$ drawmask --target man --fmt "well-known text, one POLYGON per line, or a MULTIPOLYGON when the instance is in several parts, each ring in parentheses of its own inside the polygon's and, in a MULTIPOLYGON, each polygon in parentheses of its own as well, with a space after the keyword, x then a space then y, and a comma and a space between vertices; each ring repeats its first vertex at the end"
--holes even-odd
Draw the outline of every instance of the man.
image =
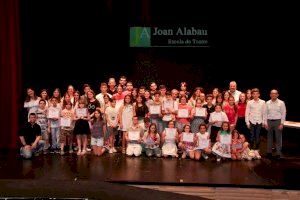
POLYGON ((29 118, 29 122, 26 123, 22 128, 19 133, 19 136, 22 146, 20 150, 20 155, 25 158, 31 158, 33 153, 36 156, 43 150, 44 146, 44 142, 41 138, 41 130, 40 126, 36 123, 36 114, 34 113, 30 113, 29 118))
POLYGON ((123 93, 126 89, 126 86, 127 80, 126 76, 121 76, 119 80, 119 84, 122 86, 123 90, 123 93))
POLYGON ((150 94, 152 99, 153 99, 155 92, 156 94, 157 88, 157 84, 155 82, 151 82, 150 85, 150 94))
POLYGON ((112 95, 113 95, 117 92, 116 89, 116 83, 115 78, 109 78, 108 85, 109 86, 108 89, 108 93, 112 95))
POLYGON ((112 99, 112 95, 107 92, 108 91, 108 87, 106 83, 101 83, 100 86, 100 91, 102 91, 98 94, 97 94, 95 98, 100 102, 101 106, 105 105, 104 98, 103 99, 104 95, 108 95, 110 99, 111 97, 112 99))
POLYGON ((88 93, 91 89, 90 85, 88 84, 84 84, 83 87, 84 94, 81 96, 81 99, 83 99, 85 103, 86 106, 88 102, 87 95, 87 91, 88 93))
POLYGON ((231 81, 229 84, 229 92, 234 98, 236 103, 237 102, 239 101, 239 97, 241 93, 241 92, 237 90, 237 83, 235 81, 231 81))
POLYGON ((250 141, 251 147, 255 149, 259 149, 260 141, 260 134, 261 128, 265 118, 265 101, 260 99, 260 94, 259 89, 255 88, 251 91, 253 99, 248 102, 246 107, 245 120, 247 126, 250 130, 250 141))
POLYGON ((282 135, 283 125, 285 121, 286 115, 286 108, 285 104, 282 100, 278 99, 279 94, 277 90, 273 89, 272 91, 271 89, 270 95, 271 99, 266 103, 266 111, 265 109, 266 120, 264 125, 267 130, 268 130, 267 141, 267 157, 270 158, 272 157, 273 132, 274 131, 275 132, 276 144, 276 159, 280 159, 281 155, 282 143, 282 135))

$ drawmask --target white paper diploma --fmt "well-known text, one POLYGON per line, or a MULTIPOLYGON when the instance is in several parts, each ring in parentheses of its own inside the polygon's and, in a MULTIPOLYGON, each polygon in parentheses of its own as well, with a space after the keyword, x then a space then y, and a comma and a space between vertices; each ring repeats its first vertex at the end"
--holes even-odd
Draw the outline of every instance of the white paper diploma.
POLYGON ((186 142, 194 142, 194 134, 190 133, 183 133, 183 141, 186 142))
POLYGON ((164 102, 164 107, 165 111, 167 109, 172 109, 173 108, 173 104, 170 102, 164 102))
POLYGON ((231 148, 236 149, 242 149, 243 147, 242 143, 238 143, 231 146, 233 147, 231 148))
POLYGON ((161 112, 160 105, 150 105, 150 114, 154 115, 155 114, 160 114, 161 112))
POLYGON ((205 117, 206 113, 206 108, 196 108, 195 116, 200 117, 205 117))
POLYGON ((59 111, 61 110, 53 108, 49 108, 48 114, 48 118, 59 118, 59 111))
POLYGON ((231 135, 229 134, 225 135, 220 135, 220 142, 223 144, 231 144, 231 135))
POLYGON ((212 117, 212 121, 216 121, 221 122, 222 121, 222 117, 221 113, 214 113, 212 117))
POLYGON ((166 140, 175 140, 176 129, 174 128, 168 128, 164 129, 166 130, 166 140))
POLYGON ((85 108, 80 108, 76 109, 76 115, 78 118, 83 117, 87 117, 87 109, 85 108))
POLYGON ((129 140, 134 141, 136 141, 140 139, 140 132, 138 131, 130 131, 129 130, 128 135, 129 140))
POLYGON ((200 139, 199 142, 198 148, 200 149, 204 149, 209 147, 210 139, 200 139))
POLYGON ((188 118, 189 116, 189 114, 188 109, 178 109, 178 117, 181 118, 188 118))
POLYGON ((70 118, 66 118, 62 117, 61 119, 60 117, 60 126, 65 127, 70 127, 71 125, 71 119, 70 118))

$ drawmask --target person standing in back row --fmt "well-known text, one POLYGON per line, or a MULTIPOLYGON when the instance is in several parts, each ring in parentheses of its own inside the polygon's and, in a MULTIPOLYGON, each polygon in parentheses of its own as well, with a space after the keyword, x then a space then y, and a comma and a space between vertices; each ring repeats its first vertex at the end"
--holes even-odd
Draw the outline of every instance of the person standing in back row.
POLYGON ((267 157, 270 158, 272 157, 273 131, 275 132, 276 144, 276 159, 280 159, 281 155, 282 143, 282 135, 283 125, 285 121, 286 117, 286 107, 284 101, 278 99, 279 94, 277 90, 273 89, 272 91, 271 89, 270 95, 271 99, 270 100, 266 102, 266 111, 265 109, 266 120, 264 123, 265 127, 268 131, 267 140, 267 157))

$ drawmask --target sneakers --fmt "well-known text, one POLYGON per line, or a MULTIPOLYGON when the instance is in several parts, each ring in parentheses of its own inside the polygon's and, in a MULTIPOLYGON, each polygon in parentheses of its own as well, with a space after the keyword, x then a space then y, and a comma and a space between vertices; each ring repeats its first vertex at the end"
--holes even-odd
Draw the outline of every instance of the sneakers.
POLYGON ((81 155, 81 150, 78 150, 77 153, 78 156, 81 155))
POLYGON ((126 149, 124 148, 122 148, 122 153, 125 154, 126 153, 126 149))
POLYGON ((114 146, 112 149, 113 153, 116 153, 117 151, 114 146))
POLYGON ((217 157, 217 162, 220 162, 221 161, 221 157, 217 157))
POLYGON ((92 148, 88 147, 87 146, 86 151, 90 152, 92 150, 90 149, 92 148))
POLYGON ((208 158, 209 157, 205 154, 203 154, 203 157, 206 161, 208 158))
POLYGON ((72 154, 73 153, 73 149, 70 149, 69 152, 69 154, 72 154))
POLYGON ((62 150, 60 152, 61 157, 62 156, 66 153, 62 150))
POLYGON ((113 149, 111 149, 113 148, 109 149, 109 152, 110 154, 114 153, 113 149))
POLYGON ((88 152, 86 150, 82 150, 80 155, 84 155, 88 152))

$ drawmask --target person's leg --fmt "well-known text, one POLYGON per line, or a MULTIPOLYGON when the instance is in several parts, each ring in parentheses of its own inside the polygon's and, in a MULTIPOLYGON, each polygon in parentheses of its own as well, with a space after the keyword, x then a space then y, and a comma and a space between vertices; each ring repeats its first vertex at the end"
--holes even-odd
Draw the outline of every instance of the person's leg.
POLYGON ((20 154, 22 157, 27 159, 32 158, 32 156, 33 152, 31 150, 27 150, 23 147, 21 147, 20 150, 20 154))
POLYGON ((162 153, 161 149, 158 147, 154 149, 153 148, 155 156, 157 157, 161 157, 162 153))
POLYGON ((281 153, 282 149, 282 130, 279 130, 278 126, 279 126, 281 122, 279 119, 275 125, 275 129, 276 145, 276 154, 277 156, 281 156, 282 152, 281 153))
POLYGON ((194 157, 195 155, 195 160, 200 160, 201 156, 201 151, 199 150, 195 150, 194 157))
POLYGON ((254 143, 255 129, 255 125, 251 123, 250 124, 250 144, 251 148, 254 148, 254 143))
POLYGON ((88 139, 87 141, 87 136, 85 133, 83 136, 82 134, 83 146, 82 153, 80 154, 84 155, 86 153, 87 149, 87 145, 88 139))
POLYGON ((133 148, 134 154, 136 157, 141 155, 141 151, 142 151, 141 145, 135 145, 134 150, 133 148))
POLYGON ((64 155, 64 147, 66 143, 66 137, 67 131, 62 129, 60 132, 60 136, 58 137, 60 137, 59 142, 60 140, 60 154, 63 155, 64 155))
POLYGON ((132 156, 134 152, 133 153, 133 148, 131 144, 128 144, 126 149, 126 153, 128 156, 132 156))
POLYGON ((125 153, 126 145, 125 131, 123 132, 122 133, 122 153, 125 153))
POLYGON ((54 128, 56 129, 55 134, 56 132, 56 139, 57 147, 55 148, 59 148, 60 142, 60 137, 59 139, 60 131, 60 127, 56 127, 58 128, 54 128))
POLYGON ((56 131, 56 129, 55 128, 51 128, 51 134, 52 144, 52 148, 54 151, 57 147, 56 131))
POLYGON ((257 123, 255 132, 256 144, 256 149, 259 150, 260 144, 260 133, 262 125, 263 124, 258 124, 257 123))
POLYGON ((267 139, 267 153, 268 155, 272 154, 272 150, 273 138, 273 131, 274 129, 273 122, 268 120, 268 126, 269 130, 268 128, 267 139))
POLYGON ((150 157, 153 155, 153 150, 149 148, 146 148, 146 154, 149 158, 150 157))
POLYGON ((194 159, 195 157, 194 151, 189 151, 189 154, 188 152, 190 159, 194 159))
POLYGON ((76 138, 77 138, 77 142, 78 150, 77 155, 80 155, 82 150, 82 143, 81 145, 82 141, 81 143, 82 139, 82 136, 81 135, 77 135, 76 138))

